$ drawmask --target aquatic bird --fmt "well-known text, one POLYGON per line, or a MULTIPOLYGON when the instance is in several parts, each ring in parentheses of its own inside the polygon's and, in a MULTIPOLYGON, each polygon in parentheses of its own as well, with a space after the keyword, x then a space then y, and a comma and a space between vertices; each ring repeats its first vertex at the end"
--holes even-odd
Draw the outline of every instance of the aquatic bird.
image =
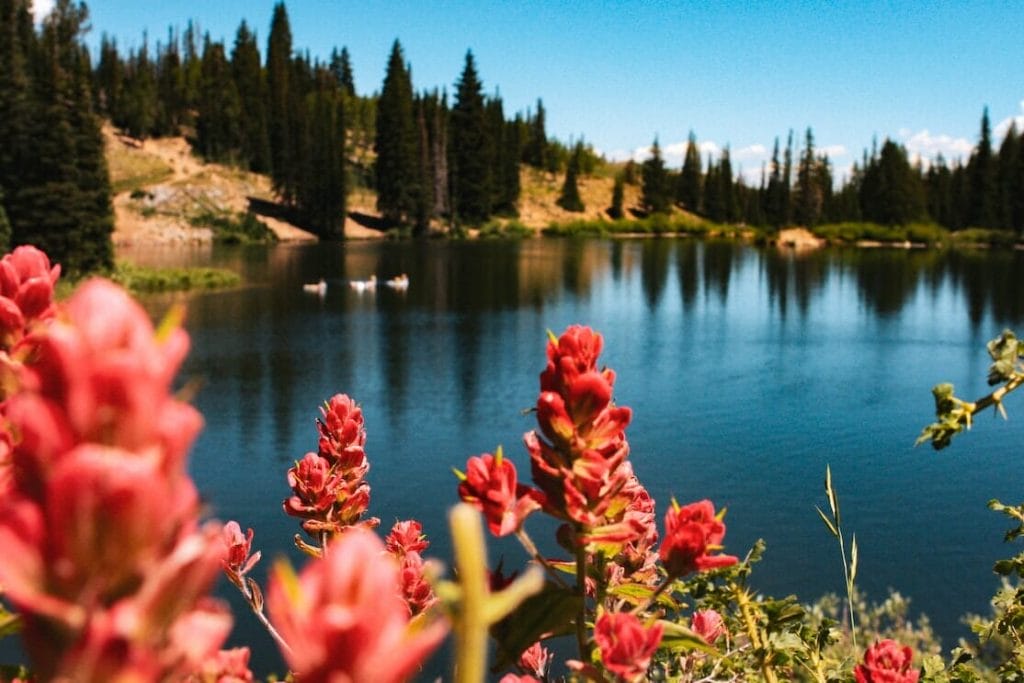
POLYGON ((401 290, 406 290, 409 285, 409 279, 407 274, 403 273, 387 280, 385 284, 390 288, 401 290))
POLYGON ((303 291, 311 294, 315 294, 321 297, 325 297, 327 286, 326 281, 322 278, 316 283, 311 283, 303 284, 303 291))
POLYGON ((367 280, 351 280, 349 284, 356 292, 371 291, 375 291, 377 280, 375 273, 367 280))

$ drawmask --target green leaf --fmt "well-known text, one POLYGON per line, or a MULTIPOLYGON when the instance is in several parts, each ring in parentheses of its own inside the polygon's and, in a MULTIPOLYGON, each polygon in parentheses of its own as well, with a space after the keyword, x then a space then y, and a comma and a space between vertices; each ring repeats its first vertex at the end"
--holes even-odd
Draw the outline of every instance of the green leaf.
POLYGON ((657 623, 663 627, 663 634, 658 649, 676 653, 688 652, 698 650, 716 656, 720 653, 692 630, 675 622, 660 619, 657 623))
POLYGON ((499 671, 514 663, 522 652, 540 639, 543 634, 561 635, 570 632, 581 606, 581 597, 570 590, 548 582, 541 591, 523 601, 509 616, 491 627, 491 633, 498 645, 493 671, 499 671))
MULTIPOLYGON (((648 602, 655 590, 653 587, 638 583, 627 583, 610 587, 607 591, 608 595, 622 599, 635 606, 648 602)), ((676 610, 682 607, 670 594, 670 589, 660 594, 656 600, 657 604, 676 610)))

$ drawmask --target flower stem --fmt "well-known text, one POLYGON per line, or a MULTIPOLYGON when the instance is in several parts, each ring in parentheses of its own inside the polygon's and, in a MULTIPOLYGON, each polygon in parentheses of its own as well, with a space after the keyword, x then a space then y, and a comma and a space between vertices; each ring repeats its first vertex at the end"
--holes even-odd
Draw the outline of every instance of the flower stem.
POLYGON ((527 553, 546 570, 551 578, 562 588, 568 588, 568 585, 560 575, 560 572, 549 563, 539 552, 536 546, 525 530, 521 528, 516 533, 517 538, 523 546, 527 553))
POLYGON ((755 650, 760 651, 761 667, 765 680, 769 683, 778 683, 774 670, 771 666, 768 655, 764 650, 759 631, 751 609, 749 597, 746 590, 742 590, 737 586, 733 585, 732 587, 743 618, 747 633, 755 650))
POLYGON ((455 683, 480 683, 485 680, 486 670, 488 627, 486 615, 486 604, 488 592, 486 572, 486 551, 484 545, 483 528, 479 515, 472 507, 463 503, 452 509, 449 518, 453 540, 455 560, 461 591, 461 603, 454 625, 456 640, 456 659, 454 677, 455 683))
POLYGON ((585 547, 581 541, 582 534, 581 529, 577 527, 574 540, 576 544, 576 578, 577 584, 576 588, 580 601, 579 611, 576 618, 576 633, 579 656, 581 661, 589 662, 589 652, 586 622, 586 594, 587 556, 585 547))

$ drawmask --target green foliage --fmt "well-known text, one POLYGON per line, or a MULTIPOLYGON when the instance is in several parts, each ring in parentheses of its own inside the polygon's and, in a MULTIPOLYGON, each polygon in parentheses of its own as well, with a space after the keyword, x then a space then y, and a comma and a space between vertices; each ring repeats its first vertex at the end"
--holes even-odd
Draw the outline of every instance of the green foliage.
POLYGON ((860 241, 870 241, 886 243, 902 243, 907 242, 932 245, 950 243, 951 233, 934 224, 924 223, 913 223, 906 225, 885 225, 869 222, 842 222, 814 226, 811 231, 815 235, 831 242, 844 243, 854 243, 860 241))
POLYGON ((948 383, 937 384, 933 389, 935 403, 936 421, 924 428, 915 444, 930 442, 937 451, 949 446, 954 436, 971 427, 975 414, 989 407, 994 407, 1005 419, 1006 415, 1002 402, 1005 396, 1024 383, 1024 347, 1012 331, 1006 330, 998 337, 988 342, 987 349, 993 362, 990 366, 987 379, 990 386, 1001 385, 994 391, 972 402, 963 400, 955 396, 953 385, 948 383))
POLYGON ((579 220, 550 224, 541 231, 545 236, 563 236, 647 235, 733 236, 737 237, 748 232, 757 232, 743 229, 736 226, 721 224, 691 216, 670 216, 666 214, 655 214, 639 219, 591 220, 579 220))
POLYGON ((196 227, 205 227, 213 229, 215 241, 227 243, 240 243, 244 244, 273 242, 277 240, 276 235, 263 223, 257 219, 255 215, 249 212, 240 213, 235 215, 210 211, 204 211, 190 218, 190 223, 196 227))
POLYGON ((124 287, 134 294, 142 294, 164 292, 217 289, 238 286, 242 280, 238 274, 226 269, 216 268, 149 268, 118 261, 109 275, 110 279, 124 287))
POLYGON ((111 235, 113 226, 109 179, 98 118, 93 114, 88 55, 81 40, 89 19, 85 6, 59 0, 37 35, 25 3, 7 2, 0 6, 0 23, 8 32, 0 42, 0 137, 0 185, 4 190, 3 204, 11 230, 12 244, 32 244, 40 248, 72 274, 107 267, 112 261, 111 235))
POLYGON ((504 238, 519 239, 534 236, 534 230, 526 226, 518 220, 506 220, 492 219, 479 228, 478 236, 481 238, 504 238))

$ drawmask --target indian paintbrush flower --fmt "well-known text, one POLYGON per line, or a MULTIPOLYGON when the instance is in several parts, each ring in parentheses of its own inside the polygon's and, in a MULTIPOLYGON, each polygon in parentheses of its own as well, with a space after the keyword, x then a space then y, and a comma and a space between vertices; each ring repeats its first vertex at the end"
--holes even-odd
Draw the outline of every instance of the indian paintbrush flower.
POLYGON ((653 656, 661 640, 663 628, 659 623, 647 626, 634 614, 627 612, 602 612, 598 617, 594 627, 594 639, 600 653, 601 662, 605 669, 627 681, 637 681, 645 676, 653 656))
POLYGON ((855 667, 854 672, 857 683, 917 683, 919 676, 919 671, 912 669, 912 649, 890 639, 884 639, 877 642, 865 651, 863 663, 859 664, 855 667))
POLYGON ((443 620, 413 625, 404 600, 400 596, 399 566, 372 532, 357 527, 347 530, 329 543, 327 554, 309 561, 298 576, 287 563, 280 563, 273 568, 267 598, 267 605, 271 621, 292 649, 284 653, 290 667, 302 683, 326 683, 334 681, 377 681, 387 683, 406 680, 440 643, 448 629, 443 620))
POLYGON ((537 501, 537 492, 524 485, 518 484, 516 468, 512 462, 504 458, 500 446, 494 455, 488 453, 468 458, 465 474, 457 472, 461 480, 457 490, 463 501, 471 504, 483 513, 491 533, 499 537, 513 533, 519 529, 526 516, 541 506, 537 501))
POLYGON ((735 556, 716 554, 721 548, 726 529, 721 519, 722 513, 716 516, 712 502, 706 499, 680 507, 675 501, 665 514, 665 535, 659 550, 659 555, 669 575, 679 577, 693 572, 729 566, 739 561, 735 556))

